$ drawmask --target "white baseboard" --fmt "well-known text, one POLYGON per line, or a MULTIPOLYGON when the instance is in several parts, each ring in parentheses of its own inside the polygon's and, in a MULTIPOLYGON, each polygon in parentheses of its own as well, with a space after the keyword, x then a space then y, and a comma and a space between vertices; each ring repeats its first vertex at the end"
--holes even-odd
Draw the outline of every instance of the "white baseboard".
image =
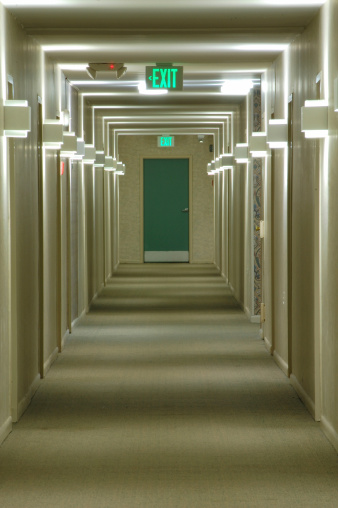
POLYGON ((52 364, 53 364, 57 357, 59 353, 59 349, 57 348, 56 348, 49 357, 44 363, 43 376, 45 377, 49 370, 52 364))
POLYGON ((197 259, 199 260, 194 259, 190 259, 189 262, 189 264, 198 265, 214 265, 216 267, 215 263, 212 260, 208 259, 197 259))
POLYGON ((113 273, 110 272, 107 276, 105 281, 105 285, 110 281, 113 276, 113 273))
POLYGON ((229 282, 227 277, 222 271, 221 275, 227 285, 229 285, 229 282))
POLYGON ((293 387, 313 418, 315 419, 315 405, 311 398, 310 397, 306 392, 299 382, 297 378, 292 374, 291 373, 290 380, 293 387))
POLYGON ((93 303, 97 297, 98 296, 98 292, 96 292, 91 300, 88 304, 88 309, 87 313, 89 312, 93 303))
POLYGON ((80 316, 77 317, 72 323, 72 329, 74 328, 86 313, 86 312, 85 308, 80 315, 80 316))
POLYGON ((286 361, 275 351, 273 352, 273 356, 274 358, 276 363, 286 376, 288 377, 288 365, 286 361))
POLYGON ((10 416, 0 427, 0 444, 5 441, 5 440, 12 430, 12 419, 10 416))
POLYGON ((143 259, 141 262, 139 258, 135 260, 121 260, 115 265, 114 270, 120 265, 118 264, 143 264, 143 259))
MULTIPOLYGON (((244 311, 248 319, 251 323, 260 324, 260 316, 252 315, 250 310, 246 307, 245 306, 244 311)), ((243 309, 243 306, 242 307, 243 309)))
POLYGON ((17 416, 17 420, 19 420, 24 413, 28 407, 32 399, 40 384, 41 378, 40 380, 40 375, 38 374, 29 388, 27 393, 19 403, 18 406, 17 416))
POLYGON ((157 262, 172 263, 170 262, 180 263, 184 262, 185 263, 189 262, 189 251, 144 251, 144 261, 152 263, 157 262))
POLYGON ((328 439, 334 447, 338 453, 338 433, 333 427, 329 421, 323 416, 322 416, 320 424, 321 428, 328 439))
POLYGON ((264 336, 264 342, 267 350, 271 355, 273 354, 272 345, 266 336, 265 338, 264 336))
POLYGON ((62 346, 62 350, 63 350, 66 344, 66 343, 70 336, 69 330, 67 330, 62 339, 62 343, 61 341, 62 346))

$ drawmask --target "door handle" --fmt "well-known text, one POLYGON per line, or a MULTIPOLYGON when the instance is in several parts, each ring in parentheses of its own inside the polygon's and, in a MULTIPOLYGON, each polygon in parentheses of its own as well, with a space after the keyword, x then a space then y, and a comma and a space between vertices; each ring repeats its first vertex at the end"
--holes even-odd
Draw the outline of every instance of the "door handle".
POLYGON ((187 213, 189 212, 189 208, 184 208, 186 209, 181 210, 182 212, 187 213))

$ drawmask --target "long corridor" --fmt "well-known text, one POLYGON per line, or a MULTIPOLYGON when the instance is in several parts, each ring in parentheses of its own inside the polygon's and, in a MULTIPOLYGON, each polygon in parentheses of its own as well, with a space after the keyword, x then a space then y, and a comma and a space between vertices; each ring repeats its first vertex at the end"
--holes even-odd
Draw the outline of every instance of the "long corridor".
POLYGON ((287 379, 267 352, 259 335, 258 325, 250 324, 213 265, 122 265, 95 301, 90 312, 76 326, 65 348, 42 383, 29 408, 0 449, 0 504, 2 508, 18 507, 107 508, 308 507, 338 506, 338 458, 336 452, 302 404, 287 379))

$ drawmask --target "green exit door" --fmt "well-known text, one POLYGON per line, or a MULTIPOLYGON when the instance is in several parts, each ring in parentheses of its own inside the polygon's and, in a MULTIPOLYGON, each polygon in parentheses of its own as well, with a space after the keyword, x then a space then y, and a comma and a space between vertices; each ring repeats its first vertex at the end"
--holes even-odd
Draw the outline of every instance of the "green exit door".
POLYGON ((189 262, 189 159, 144 159, 144 262, 189 262))

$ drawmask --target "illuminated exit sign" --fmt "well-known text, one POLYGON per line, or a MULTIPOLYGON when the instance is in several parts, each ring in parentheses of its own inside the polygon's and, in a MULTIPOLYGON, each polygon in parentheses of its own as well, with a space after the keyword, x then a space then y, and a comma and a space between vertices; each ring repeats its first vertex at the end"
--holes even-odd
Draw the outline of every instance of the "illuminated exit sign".
POLYGON ((169 91, 179 91, 183 90, 183 66, 174 66, 170 65, 146 66, 146 88, 152 90, 156 90, 165 89, 169 91))
POLYGON ((157 146, 160 147, 173 147, 174 145, 174 137, 172 136, 158 136, 157 139, 157 146))

